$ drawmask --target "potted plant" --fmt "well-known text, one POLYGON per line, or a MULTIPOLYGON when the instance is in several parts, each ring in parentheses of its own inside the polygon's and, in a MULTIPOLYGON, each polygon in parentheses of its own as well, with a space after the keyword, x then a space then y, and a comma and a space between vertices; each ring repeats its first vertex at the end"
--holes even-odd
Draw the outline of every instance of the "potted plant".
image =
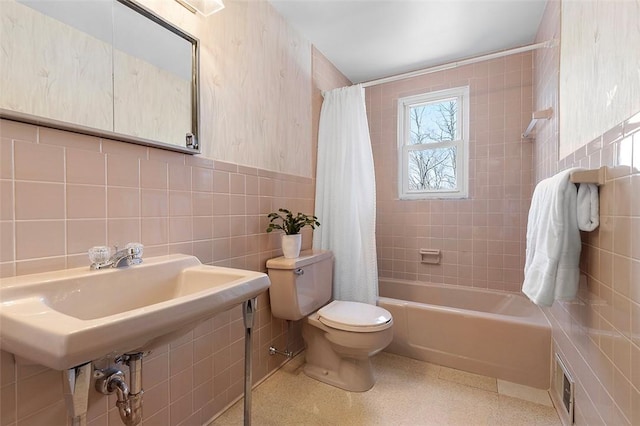
POLYGON ((279 208, 277 212, 270 213, 268 216, 270 223, 265 231, 269 233, 275 230, 281 230, 285 232, 282 236, 282 247, 283 253, 286 258, 298 258, 301 246, 301 236, 300 231, 304 226, 309 226, 313 229, 320 225, 316 216, 307 215, 299 212, 294 216, 292 212, 286 209, 279 208))

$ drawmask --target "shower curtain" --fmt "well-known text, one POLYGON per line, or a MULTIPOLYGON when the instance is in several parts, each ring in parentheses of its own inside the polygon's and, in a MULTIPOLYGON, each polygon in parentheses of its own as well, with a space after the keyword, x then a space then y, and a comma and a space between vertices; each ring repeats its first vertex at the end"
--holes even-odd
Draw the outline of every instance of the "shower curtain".
POLYGON ((375 173, 365 105, 364 88, 359 85, 324 92, 319 125, 315 207, 315 214, 322 225, 314 231, 313 248, 331 250, 335 257, 333 292, 334 299, 376 304, 378 293, 378 281, 375 233, 376 205, 375 173))

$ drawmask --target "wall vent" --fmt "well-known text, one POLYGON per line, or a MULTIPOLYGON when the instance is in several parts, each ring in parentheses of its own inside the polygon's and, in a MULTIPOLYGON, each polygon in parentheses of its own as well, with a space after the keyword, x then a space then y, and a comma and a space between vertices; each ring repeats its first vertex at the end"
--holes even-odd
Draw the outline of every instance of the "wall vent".
POLYGON ((554 375, 553 374, 552 396, 557 410, 564 425, 572 425, 574 422, 574 406, 575 402, 574 397, 574 389, 575 387, 573 378, 559 354, 555 352, 554 375))

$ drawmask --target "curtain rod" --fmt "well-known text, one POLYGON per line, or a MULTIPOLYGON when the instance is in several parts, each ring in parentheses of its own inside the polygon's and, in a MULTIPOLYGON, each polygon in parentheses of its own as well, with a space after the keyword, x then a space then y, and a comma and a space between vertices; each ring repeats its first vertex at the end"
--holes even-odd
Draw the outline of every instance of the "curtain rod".
POLYGON ((451 69, 470 64, 528 51, 544 48, 549 48, 554 47, 558 44, 556 39, 552 39, 547 41, 506 50, 453 62, 405 73, 361 83, 364 88, 386 83, 419 76, 440 71, 451 69))

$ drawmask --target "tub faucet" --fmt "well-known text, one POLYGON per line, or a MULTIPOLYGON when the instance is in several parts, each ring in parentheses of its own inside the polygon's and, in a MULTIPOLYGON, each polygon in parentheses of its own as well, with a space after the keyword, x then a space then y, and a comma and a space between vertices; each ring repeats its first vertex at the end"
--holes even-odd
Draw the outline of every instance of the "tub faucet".
POLYGON ((92 262, 90 268, 94 270, 108 268, 116 268, 138 264, 142 263, 143 244, 138 243, 129 243, 122 249, 118 249, 117 245, 114 248, 114 252, 111 256, 111 248, 104 246, 97 246, 89 250, 89 257, 92 262))

